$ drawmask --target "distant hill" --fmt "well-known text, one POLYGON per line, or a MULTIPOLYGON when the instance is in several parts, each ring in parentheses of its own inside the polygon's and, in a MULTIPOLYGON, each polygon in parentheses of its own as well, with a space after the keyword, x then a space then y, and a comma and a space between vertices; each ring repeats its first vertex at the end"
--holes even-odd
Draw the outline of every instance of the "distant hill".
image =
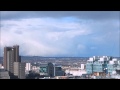
MULTIPOLYGON (((21 59, 22 61, 27 60, 49 60, 53 59, 51 60, 55 59, 58 60, 56 59, 60 60, 58 59, 64 60, 75 59, 73 60, 82 59, 88 59, 88 57, 49 57, 35 56, 21 56, 21 59)), ((0 61, 4 60, 3 59, 3 57, 0 57, 0 61)))
MULTIPOLYGON (((27 60, 71 60, 69 59, 76 60, 88 60, 90 58, 88 57, 49 57, 35 56, 21 56, 21 59, 22 61, 27 60)), ((3 57, 0 57, 0 61, 3 61, 3 57)), ((119 57, 114 57, 117 58, 119 57)))

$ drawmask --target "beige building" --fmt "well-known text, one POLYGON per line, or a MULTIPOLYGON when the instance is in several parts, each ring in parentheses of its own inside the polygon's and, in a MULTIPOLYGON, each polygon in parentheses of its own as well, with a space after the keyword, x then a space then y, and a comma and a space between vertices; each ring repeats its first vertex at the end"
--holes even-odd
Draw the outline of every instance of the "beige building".
POLYGON ((25 79, 25 63, 18 62, 14 62, 14 75, 18 77, 20 79, 25 79))

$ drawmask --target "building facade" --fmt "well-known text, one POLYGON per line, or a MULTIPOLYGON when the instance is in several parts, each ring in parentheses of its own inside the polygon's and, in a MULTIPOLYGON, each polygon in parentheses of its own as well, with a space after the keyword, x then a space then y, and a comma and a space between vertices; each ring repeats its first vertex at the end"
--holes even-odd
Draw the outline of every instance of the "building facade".
POLYGON ((87 62, 86 66, 86 70, 88 74, 92 74, 93 72, 93 67, 94 59, 93 58, 89 58, 89 60, 87 62))
POLYGON ((48 76, 50 77, 54 77, 54 72, 55 74, 54 67, 53 63, 48 63, 48 76))
POLYGON ((12 46, 14 47, 4 47, 4 62, 3 60, 4 69, 10 71, 8 72, 13 73, 14 72, 13 67, 14 69, 13 65, 14 67, 13 63, 16 62, 20 62, 19 55, 19 46, 17 45, 12 46))
POLYGON ((40 75, 45 75, 51 77, 60 76, 64 76, 65 74, 65 73, 62 69, 61 65, 58 65, 54 63, 50 63, 46 64, 41 64, 40 67, 40 75))
POLYGON ((25 79, 25 63, 18 62, 14 62, 14 75, 18 77, 20 79, 25 79))
POLYGON ((31 69, 31 63, 26 63, 25 69, 27 70, 25 71, 30 71, 31 69))
POLYGON ((48 64, 41 64, 40 66, 40 70, 39 68, 40 75, 44 75, 48 76, 48 64))
POLYGON ((94 56, 94 57, 89 58, 89 60, 87 60, 86 68, 87 74, 99 73, 112 74, 112 72, 116 70, 119 66, 120 65, 118 60, 111 57, 106 56, 100 57, 99 56, 97 57, 94 56))
POLYGON ((0 69, 0 79, 10 79, 9 72, 3 69, 0 69))
POLYGON ((85 65, 83 64, 81 64, 81 68, 82 70, 85 69, 85 65))
POLYGON ((64 76, 65 74, 65 73, 62 69, 61 65, 58 65, 54 64, 54 76, 64 76))
POLYGON ((21 56, 19 56, 19 46, 17 45, 15 45, 11 47, 4 47, 4 58, 3 63, 4 69, 8 71, 11 79, 15 79, 14 78, 16 79, 17 77, 22 78, 24 77, 25 75, 22 74, 26 73, 25 72, 25 64, 24 66, 21 62, 21 56), (22 75, 24 76, 22 77, 22 75))

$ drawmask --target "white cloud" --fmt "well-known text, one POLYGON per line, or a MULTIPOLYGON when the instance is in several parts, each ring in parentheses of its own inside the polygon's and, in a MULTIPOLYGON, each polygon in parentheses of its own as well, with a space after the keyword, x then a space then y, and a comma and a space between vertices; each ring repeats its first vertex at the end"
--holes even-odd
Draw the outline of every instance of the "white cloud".
POLYGON ((78 44, 77 48, 81 50, 85 50, 86 48, 84 45, 80 44, 78 44))
POLYGON ((77 51, 81 54, 86 54, 87 50, 87 49, 86 45, 80 44, 79 45, 78 43, 77 48, 79 51, 77 51))
POLYGON ((47 37, 51 40, 56 40, 54 41, 61 39, 70 38, 68 39, 73 38, 74 38, 74 37, 87 34, 88 33, 84 31, 86 30, 71 30, 71 31, 57 32, 51 32, 47 34, 47 37))
POLYGON ((118 38, 118 32, 116 32, 116 25, 118 28, 118 23, 113 24, 112 22, 102 22, 102 23, 98 21, 97 22, 92 20, 91 21, 87 21, 83 19, 82 18, 80 22, 78 21, 80 20, 72 22, 72 20, 66 21, 64 19, 58 18, 27 18, 29 19, 9 20, 3 20, 1 23, 1 42, 2 50, 5 45, 10 45, 19 44, 20 46, 20 54, 25 55, 34 55, 47 56, 52 55, 50 56, 61 55, 71 55, 71 50, 77 52, 72 52, 73 57, 74 55, 74 54, 78 53, 78 49, 79 51, 79 53, 90 53, 87 51, 87 47, 89 47, 89 44, 93 43, 91 49, 95 49, 96 46, 94 45, 103 45, 103 48, 105 43, 108 44, 107 40, 108 41, 112 41, 119 40, 115 38, 118 38), (78 45, 77 47, 76 49, 76 45, 78 45), (112 27, 113 27, 115 28, 111 28, 112 27))
POLYGON ((2 36, 1 34, 2 49, 6 44, 6 46, 10 46, 16 44, 20 45, 20 54, 29 55, 37 55, 44 56, 64 54, 68 54, 69 52, 69 51, 65 49, 69 47, 70 46, 63 45, 66 43, 67 45, 67 40, 65 39, 71 39, 77 36, 82 35, 86 35, 90 33, 90 31, 86 30, 86 28, 81 25, 83 24, 79 25, 78 23, 70 23, 62 21, 61 20, 61 24, 57 19, 43 18, 35 18, 31 19, 24 19, 17 21, 18 20, 2 21, 3 28, 2 26, 1 31, 2 36), (62 27, 63 26, 65 27, 62 27))

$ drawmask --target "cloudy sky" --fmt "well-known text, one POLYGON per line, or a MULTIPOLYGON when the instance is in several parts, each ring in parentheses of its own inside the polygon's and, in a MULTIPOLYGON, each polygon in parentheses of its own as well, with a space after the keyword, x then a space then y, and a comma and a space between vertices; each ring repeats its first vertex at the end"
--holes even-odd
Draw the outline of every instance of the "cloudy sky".
POLYGON ((93 56, 93 55, 97 56, 97 55, 101 56, 103 55, 118 56, 119 54, 119 33, 118 35, 120 22, 119 17, 119 12, 115 11, 1 11, 0 14, 0 28, 1 32, 0 35, 0 45, 1 57, 3 54, 3 48, 4 46, 8 46, 16 44, 20 45, 20 55, 28 55, 49 56, 63 56, 70 57, 68 56, 76 57, 93 56))

